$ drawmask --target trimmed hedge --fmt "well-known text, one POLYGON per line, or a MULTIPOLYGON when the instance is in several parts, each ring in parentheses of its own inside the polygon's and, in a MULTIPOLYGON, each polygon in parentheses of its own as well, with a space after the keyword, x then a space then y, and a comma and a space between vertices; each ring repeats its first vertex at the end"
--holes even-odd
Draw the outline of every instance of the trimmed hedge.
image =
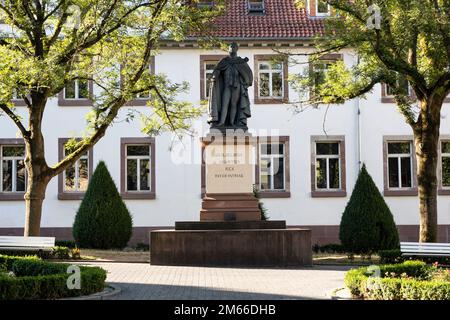
POLYGON ((118 191, 116 186, 104 162, 100 161, 95 170, 89 183, 87 190, 76 215, 73 227, 73 235, 76 242, 83 248, 109 249, 116 248, 124 248, 130 239, 132 234, 132 218, 118 191))
POLYGON ((419 261, 408 261, 401 264, 387 265, 379 265, 381 278, 369 277, 373 274, 367 267, 350 270, 345 277, 345 284, 353 296, 366 299, 375 300, 450 300, 450 283, 446 281, 426 280, 428 272, 433 268, 428 266, 423 262, 419 261), (385 277, 386 274, 393 274, 400 277, 385 277))
POLYGON ((399 238, 398 233, 393 216, 383 197, 366 169, 364 164, 358 176, 356 183, 349 201, 345 209, 341 219, 339 237, 347 252, 359 254, 371 254, 382 250, 399 249, 399 238))
POLYGON ((443 265, 450 265, 450 257, 446 257, 432 256, 428 257, 424 256, 407 256, 409 257, 402 256, 401 250, 380 250, 378 254, 379 254, 381 263, 386 263, 390 264, 395 263, 400 263, 405 261, 412 260, 422 261, 428 263, 434 263, 436 262, 443 265))
POLYGON ((105 287, 106 271, 98 267, 88 267, 80 266, 81 276, 81 289, 77 290, 72 290, 67 288, 67 280, 70 275, 66 271, 70 264, 60 264, 43 261, 36 257, 22 257, 0 256, 0 264, 7 268, 5 270, 14 272, 15 276, 10 276, 4 273, 0 273, 0 300, 51 299, 55 299, 86 295, 102 291, 105 287))

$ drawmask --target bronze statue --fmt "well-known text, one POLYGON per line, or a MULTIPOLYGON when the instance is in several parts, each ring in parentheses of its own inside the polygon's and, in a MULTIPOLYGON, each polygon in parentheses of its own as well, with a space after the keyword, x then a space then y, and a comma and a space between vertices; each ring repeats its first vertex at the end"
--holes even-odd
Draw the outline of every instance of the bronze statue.
POLYGON ((218 129, 222 130, 229 129, 241 129, 247 132, 247 118, 251 117, 250 106, 250 102, 248 94, 248 87, 252 86, 253 80, 253 74, 248 64, 249 58, 242 58, 237 56, 238 46, 235 42, 229 45, 229 56, 223 59, 218 63, 213 72, 211 85, 209 89, 209 117, 208 122, 212 129, 218 129))

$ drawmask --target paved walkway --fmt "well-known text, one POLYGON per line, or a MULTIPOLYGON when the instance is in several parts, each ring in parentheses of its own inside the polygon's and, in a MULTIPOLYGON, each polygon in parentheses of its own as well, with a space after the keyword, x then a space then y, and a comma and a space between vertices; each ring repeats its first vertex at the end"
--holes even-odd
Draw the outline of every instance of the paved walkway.
POLYGON ((321 266, 300 269, 252 268, 224 268, 152 266, 148 264, 134 263, 89 263, 102 267, 108 271, 107 281, 121 287, 122 291, 120 295, 114 297, 114 299, 194 299, 198 300, 267 299, 328 299, 327 295, 331 290, 344 286, 343 280, 347 267, 321 266))

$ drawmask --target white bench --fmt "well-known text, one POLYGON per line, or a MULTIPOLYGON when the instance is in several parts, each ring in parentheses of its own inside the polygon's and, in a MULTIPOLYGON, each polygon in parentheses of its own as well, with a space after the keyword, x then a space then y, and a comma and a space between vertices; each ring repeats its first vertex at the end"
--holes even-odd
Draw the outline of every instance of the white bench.
POLYGON ((450 243, 430 243, 408 242, 401 242, 400 245, 401 252, 403 256, 421 256, 436 257, 434 256, 449 257, 450 255, 450 243))
POLYGON ((31 237, 9 236, 0 236, 0 251, 51 251, 55 244, 55 237, 31 237))

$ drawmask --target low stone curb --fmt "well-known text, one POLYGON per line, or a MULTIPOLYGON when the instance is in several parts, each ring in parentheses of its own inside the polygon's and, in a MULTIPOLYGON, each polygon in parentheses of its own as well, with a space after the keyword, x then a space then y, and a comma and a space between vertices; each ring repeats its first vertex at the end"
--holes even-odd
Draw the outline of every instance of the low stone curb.
POLYGON ((59 300, 108 300, 113 297, 121 293, 121 289, 119 286, 115 285, 109 283, 103 291, 101 292, 90 295, 85 296, 73 297, 61 299, 59 300))
POLYGON ((327 295, 333 300, 353 300, 353 299, 350 292, 347 288, 338 288, 333 290, 327 295))

